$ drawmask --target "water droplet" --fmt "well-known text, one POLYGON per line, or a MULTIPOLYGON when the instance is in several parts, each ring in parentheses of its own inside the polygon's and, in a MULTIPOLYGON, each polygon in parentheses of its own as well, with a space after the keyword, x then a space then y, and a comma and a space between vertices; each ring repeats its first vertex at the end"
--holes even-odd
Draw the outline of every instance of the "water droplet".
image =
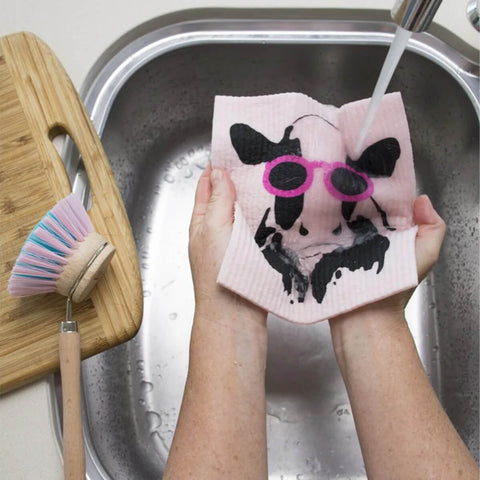
POLYGON ((175 179, 171 174, 167 174, 163 177, 166 182, 170 183, 174 183, 175 179))
POLYGON ((350 409, 350 405, 348 404, 341 404, 341 405, 336 406, 334 411, 338 417, 340 417, 344 415, 351 415, 350 409))
POLYGON ((435 353, 437 353, 439 350, 439 346, 437 345, 435 345, 432 347, 432 351, 435 353))
POLYGON ((184 178, 191 178, 193 175, 193 173, 191 169, 189 168, 185 170, 184 178))
POLYGON ((141 268, 146 270, 147 269, 149 268, 149 264, 145 263, 142 263, 141 266, 141 268))
POLYGON ((202 158, 204 159, 200 159, 196 161, 195 160, 195 164, 199 169, 204 170, 206 167, 208 163, 209 158, 202 158))
POLYGON ((267 421, 269 425, 273 425, 276 424, 281 423, 281 419, 277 416, 269 413, 267 413, 267 421))
POLYGON ((157 412, 153 411, 148 411, 144 413, 148 424, 151 431, 153 431, 159 428, 162 424, 162 419, 161 417, 157 412))
POLYGON ((175 313, 170 313, 169 315, 169 319, 171 320, 175 320, 177 318, 178 314, 174 312, 175 313))
POLYGON ((188 165, 189 163, 187 159, 186 159, 183 155, 180 159, 181 164, 184 165, 188 165))
POLYGON ((143 297, 145 298, 151 296, 151 291, 149 290, 143 290, 143 297))
POLYGON ((142 381, 140 384, 141 389, 142 393, 147 393, 152 391, 154 387, 152 383, 147 381, 142 381))
POLYGON ((147 233, 151 234, 153 231, 152 227, 149 227, 146 229, 147 233))
POLYGON ((194 149, 189 149, 188 152, 188 156, 193 156, 195 152, 194 153, 194 149))

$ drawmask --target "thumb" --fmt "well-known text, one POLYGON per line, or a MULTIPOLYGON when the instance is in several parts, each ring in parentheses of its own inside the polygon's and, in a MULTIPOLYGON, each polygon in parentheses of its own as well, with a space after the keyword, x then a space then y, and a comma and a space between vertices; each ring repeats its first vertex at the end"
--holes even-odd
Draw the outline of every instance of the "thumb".
POLYGON ((415 247, 419 280, 422 280, 428 273, 438 259, 441 247, 446 230, 446 224, 435 210, 427 195, 421 195, 416 200, 414 204, 414 221, 418 226, 415 247))
POLYGON ((229 176, 224 170, 217 168, 213 168, 210 175, 210 179, 212 190, 210 199, 207 208, 206 216, 210 225, 216 227, 221 227, 225 225, 231 226, 233 222, 233 216, 235 196, 235 188, 229 176))

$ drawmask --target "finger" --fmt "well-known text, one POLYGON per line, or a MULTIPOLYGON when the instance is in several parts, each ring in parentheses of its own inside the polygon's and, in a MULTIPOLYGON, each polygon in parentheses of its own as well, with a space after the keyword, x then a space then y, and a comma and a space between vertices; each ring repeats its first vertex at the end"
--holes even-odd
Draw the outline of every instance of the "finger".
POLYGON ((210 163, 209 163, 202 174, 198 182, 196 190, 194 204, 190 226, 190 231, 194 230, 199 225, 203 222, 207 210, 211 195, 211 184, 210 177, 212 169, 210 163))
POLYGON ((210 176, 212 192, 207 208, 206 215, 207 220, 210 226, 214 228, 225 226, 231 226, 233 222, 233 218, 235 195, 235 188, 228 174, 223 169, 214 168, 210 176))
POLYGON ((417 268, 420 282, 426 276, 438 259, 446 230, 446 224, 433 207, 430 200, 427 195, 421 195, 416 200, 413 208, 414 212, 414 220, 418 227, 416 238, 415 247, 417 263, 417 268))

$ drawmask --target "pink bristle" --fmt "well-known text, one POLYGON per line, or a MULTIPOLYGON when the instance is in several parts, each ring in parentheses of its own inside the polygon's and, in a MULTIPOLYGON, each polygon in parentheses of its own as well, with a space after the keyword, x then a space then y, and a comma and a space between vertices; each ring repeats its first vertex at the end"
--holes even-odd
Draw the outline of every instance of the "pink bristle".
POLYGON ((76 195, 72 194, 64 199, 65 201, 58 204, 52 209, 52 212, 58 220, 61 223, 72 233, 77 240, 81 241, 90 233, 94 230, 93 226, 84 207, 76 195))
POLYGON ((45 293, 50 293, 55 291, 56 285, 56 281, 42 280, 36 280, 24 281, 21 283, 17 282, 13 283, 9 282, 9 287, 8 285, 9 293, 13 296, 27 296, 45 293))
POLYGON ((69 243, 73 247, 77 245, 77 239, 79 235, 74 231, 58 223, 58 219, 54 218, 47 217, 43 219, 43 224, 53 231, 64 241, 69 243))
POLYGON ((55 205, 43 218, 28 237, 17 259, 8 284, 8 290, 12 296, 26 296, 56 291, 56 283, 74 250, 94 229, 86 211, 76 195, 71 194, 55 205))
POLYGON ((14 274, 29 275, 37 277, 42 277, 50 279, 55 279, 55 280, 59 278, 61 272, 57 272, 47 271, 41 267, 29 265, 30 266, 16 265, 12 271, 14 274))
POLYGON ((94 230, 93 224, 92 224, 90 219, 83 205, 80 201, 78 197, 72 194, 67 199, 67 203, 70 207, 74 213, 75 217, 80 225, 82 226, 82 231, 86 236, 94 230))
POLYGON ((17 260, 17 264, 22 256, 22 255, 27 254, 31 257, 35 257, 39 259, 43 259, 46 261, 54 262, 61 265, 66 265, 68 262, 68 258, 58 255, 53 252, 46 249, 46 248, 28 241, 24 246, 17 260))
POLYGON ((71 239, 68 239, 69 243, 69 246, 67 246, 55 237, 49 232, 40 228, 35 231, 35 235, 40 239, 46 243, 51 247, 66 255, 70 255, 73 249, 77 247, 77 242, 73 243, 71 239))

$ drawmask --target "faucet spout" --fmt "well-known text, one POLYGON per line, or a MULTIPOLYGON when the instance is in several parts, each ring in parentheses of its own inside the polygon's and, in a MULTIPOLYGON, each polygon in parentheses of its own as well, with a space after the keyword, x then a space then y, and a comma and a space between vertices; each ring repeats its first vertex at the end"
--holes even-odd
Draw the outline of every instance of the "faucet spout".
POLYGON ((421 32, 426 30, 430 25, 437 10, 440 5, 442 0, 397 0, 392 9, 391 14, 393 20, 401 27, 412 32, 421 32))

